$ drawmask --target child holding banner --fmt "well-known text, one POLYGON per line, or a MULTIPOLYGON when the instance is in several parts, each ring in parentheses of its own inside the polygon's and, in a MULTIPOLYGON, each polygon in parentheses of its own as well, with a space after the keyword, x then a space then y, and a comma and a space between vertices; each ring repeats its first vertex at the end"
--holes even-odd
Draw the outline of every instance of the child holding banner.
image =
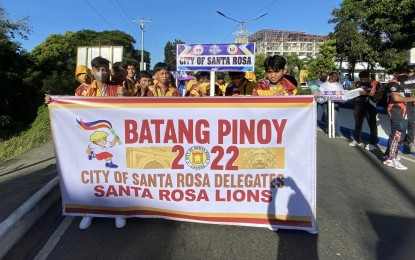
MULTIPOLYGON (((90 88, 86 89, 86 91, 82 91, 82 96, 94 96, 98 97, 113 96, 123 96, 123 87, 119 85, 109 84, 109 79, 110 72, 109 65, 110 61, 100 56, 98 56, 91 60, 92 72, 95 79, 92 83, 90 88)), ((93 217, 89 216, 84 216, 80 222, 79 229, 88 229, 92 222, 93 217)), ((117 228, 123 228, 126 224, 126 219, 122 217, 115 217, 115 224, 117 228)), ((49 104, 52 100, 49 95, 45 95, 45 103, 49 104)))
POLYGON ((167 64, 165 63, 160 62, 156 64, 155 65, 153 71, 154 75, 153 76, 155 84, 154 86, 149 87, 149 91, 147 92, 147 96, 157 97, 170 96, 180 97, 180 90, 170 84, 170 74, 171 76, 170 70, 167 64))
POLYGON ((149 88, 151 86, 152 82, 152 76, 150 72, 148 71, 139 71, 139 72, 137 75, 137 85, 136 83, 137 91, 136 96, 146 96, 149 88))
POLYGON ((266 73, 266 78, 259 81, 257 86, 252 92, 252 96, 260 96, 283 95, 296 95, 297 91, 296 86, 291 83, 288 79, 284 78, 284 74, 286 71, 286 60, 283 56, 276 55, 265 58, 264 65, 266 73))
POLYGON ((254 89, 257 85, 257 83, 250 81, 245 77, 245 73, 242 71, 238 71, 236 72, 229 72, 229 76, 231 80, 231 82, 226 89, 225 96, 248 96, 252 95, 253 88, 254 89))

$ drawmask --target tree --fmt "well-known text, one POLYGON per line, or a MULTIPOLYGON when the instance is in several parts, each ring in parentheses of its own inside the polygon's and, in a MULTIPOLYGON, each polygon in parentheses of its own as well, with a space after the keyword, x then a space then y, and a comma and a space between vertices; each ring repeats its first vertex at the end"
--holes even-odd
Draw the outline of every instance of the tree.
POLYGON ((341 58, 339 59, 348 61, 353 69, 355 63, 359 61, 368 62, 370 68, 378 62, 387 69, 390 69, 405 62, 405 51, 413 46, 415 39, 415 21, 413 18, 415 15, 415 1, 407 0, 389 0, 385 1, 369 0, 344 0, 339 8, 334 9, 332 13, 333 17, 329 22, 336 23, 334 34, 338 44, 337 50, 341 58))
POLYGON ((266 56, 265 54, 261 53, 260 54, 256 54, 255 59, 255 67, 254 71, 257 79, 258 80, 265 78, 265 72, 264 63, 266 56))
MULTIPOLYGON (((77 48, 81 46, 93 46, 106 45, 123 46, 124 54, 123 60, 132 62, 138 64, 137 60, 141 60, 141 52, 133 48, 135 41, 133 37, 119 30, 98 32, 89 30, 81 30, 83 31, 73 32, 69 31, 62 35, 58 34, 52 34, 44 41, 40 45, 36 46, 30 54, 35 64, 31 72, 32 76, 30 79, 33 84, 41 86, 42 92, 51 93, 58 95, 72 95, 76 87, 79 85, 74 78, 74 73, 76 65, 76 56, 77 48)), ((149 63, 150 60, 148 51, 143 53, 148 56, 143 60, 149 63)))
POLYGON ((13 22, 8 16, 6 10, 0 7, 0 77, 1 81, 0 88, 0 123, 1 127, 0 134, 1 139, 5 138, 17 132, 30 123, 36 115, 36 110, 35 106, 38 92, 36 88, 28 84, 25 80, 27 68, 31 66, 31 62, 26 52, 21 48, 21 44, 14 40, 18 37, 22 39, 27 39, 27 35, 32 31, 29 24, 29 20, 26 16, 13 22))
POLYGON ((336 66, 335 62, 335 58, 337 54, 336 51, 336 41, 334 40, 328 40, 320 45, 320 52, 318 56, 314 59, 309 62, 307 67, 308 73, 308 78, 314 81, 318 78, 321 72, 325 72, 329 73, 333 71, 335 71, 336 66))
POLYGON ((177 44, 184 44, 185 42, 175 39, 173 43, 169 41, 166 44, 164 49, 164 53, 165 59, 164 57, 164 62, 170 67, 171 71, 176 71, 177 69, 176 62, 177 52, 176 54, 177 48, 177 44))
POLYGON ((305 65, 305 63, 304 61, 300 59, 298 55, 294 53, 290 53, 290 54, 283 56, 286 58, 287 62, 287 74, 288 74, 295 77, 299 80, 299 74, 305 65))

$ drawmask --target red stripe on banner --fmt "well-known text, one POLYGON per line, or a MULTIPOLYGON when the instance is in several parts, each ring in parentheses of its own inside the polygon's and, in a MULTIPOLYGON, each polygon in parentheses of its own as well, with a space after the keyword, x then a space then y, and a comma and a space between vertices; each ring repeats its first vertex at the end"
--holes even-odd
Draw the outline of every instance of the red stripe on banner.
POLYGON ((134 104, 141 103, 146 104, 175 103, 199 104, 202 103, 218 104, 227 103, 241 103, 245 104, 254 103, 309 103, 313 101, 313 96, 301 97, 251 97, 223 97, 211 98, 207 97, 187 98, 177 98, 179 97, 171 98, 141 98, 116 98, 108 97, 104 98, 88 97, 65 97, 65 101, 58 98, 54 98, 53 102, 57 104, 78 104, 81 102, 88 102, 92 101, 98 104, 115 104, 119 103, 130 104, 134 104))
POLYGON ((287 226, 308 227, 312 227, 311 221, 282 220, 276 219, 253 218, 233 217, 220 217, 198 216, 189 215, 156 211, 142 210, 134 210, 124 211, 96 209, 72 208, 65 208, 65 213, 90 214, 117 215, 131 216, 134 215, 155 216, 175 218, 179 219, 200 221, 211 222, 234 223, 258 224, 265 225, 274 225, 287 226))

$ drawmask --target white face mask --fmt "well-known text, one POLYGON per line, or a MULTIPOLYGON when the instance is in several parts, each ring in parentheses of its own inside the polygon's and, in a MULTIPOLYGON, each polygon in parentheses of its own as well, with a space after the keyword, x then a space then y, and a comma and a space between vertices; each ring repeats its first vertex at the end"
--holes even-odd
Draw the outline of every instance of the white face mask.
POLYGON ((99 81, 102 82, 106 82, 109 76, 109 73, 105 71, 99 71, 94 73, 94 78, 99 81))

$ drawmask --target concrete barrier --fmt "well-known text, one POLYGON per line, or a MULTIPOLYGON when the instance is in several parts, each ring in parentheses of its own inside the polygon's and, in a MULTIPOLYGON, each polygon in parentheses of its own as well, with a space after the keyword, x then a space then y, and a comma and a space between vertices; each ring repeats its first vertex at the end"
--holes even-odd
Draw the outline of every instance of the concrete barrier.
POLYGON ((0 224, 0 259, 2 259, 9 251, 30 229, 49 209, 53 204, 57 202, 60 197, 59 181, 57 176, 44 186, 28 200, 0 224))

